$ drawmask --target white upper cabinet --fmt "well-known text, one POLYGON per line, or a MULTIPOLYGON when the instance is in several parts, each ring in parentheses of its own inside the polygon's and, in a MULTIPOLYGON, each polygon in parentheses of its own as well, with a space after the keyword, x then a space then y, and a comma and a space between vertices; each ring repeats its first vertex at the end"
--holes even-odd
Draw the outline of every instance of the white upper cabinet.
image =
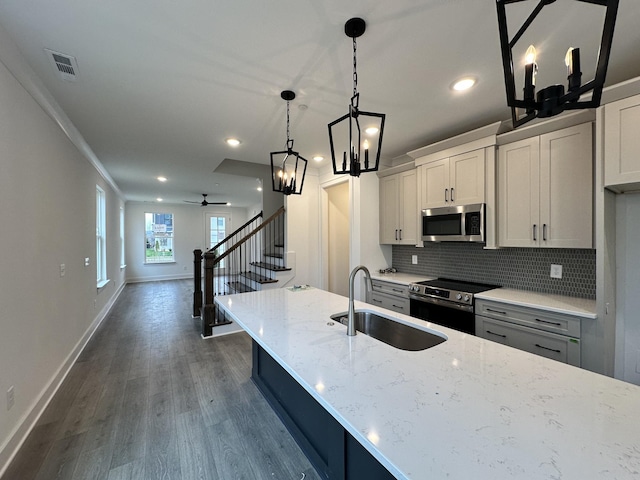
POLYGON ((485 202, 485 148, 476 150, 423 164, 419 168, 419 173, 421 177, 421 209, 433 208, 447 206, 453 206, 485 202))
POLYGON ((604 110, 604 185, 618 192, 624 192, 630 190, 639 190, 640 184, 640 95, 606 104, 604 110))
POLYGON ((524 140, 500 146, 498 152, 498 242, 500 246, 521 247, 579 248, 593 248, 593 193, 593 167, 592 124, 588 123, 567 128, 524 140))
POLYGON ((414 245, 418 243, 417 234, 418 216, 417 201, 417 173, 415 169, 380 178, 380 244, 397 244, 414 245))

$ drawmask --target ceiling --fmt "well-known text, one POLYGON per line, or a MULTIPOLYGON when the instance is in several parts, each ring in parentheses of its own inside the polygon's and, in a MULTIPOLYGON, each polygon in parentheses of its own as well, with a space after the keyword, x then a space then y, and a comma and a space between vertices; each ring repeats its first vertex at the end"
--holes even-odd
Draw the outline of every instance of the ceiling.
MULTIPOLYGON (((213 173, 223 159, 268 164, 269 152, 284 148, 286 103, 279 97, 282 90, 293 89, 297 96, 291 103, 291 133, 295 146, 306 159, 321 154, 326 160, 309 166, 320 167, 330 158, 327 124, 346 113, 352 89, 352 42, 343 32, 345 20, 358 15, 367 21, 367 31, 358 41, 358 87, 362 110, 387 113, 382 156, 387 162, 409 151, 480 126, 509 118, 500 55, 495 0, 397 0, 390 2, 367 0, 196 0, 180 2, 174 0, 86 2, 74 0, 3 0, 0 4, 0 25, 9 32, 22 54, 96 154, 128 200, 178 202, 201 199, 200 193, 209 193, 208 201, 229 201, 237 207, 258 203, 257 180, 213 173), (79 70, 75 83, 59 78, 44 48, 75 56, 79 70), (449 87, 455 79, 470 75, 478 79, 475 87, 465 93, 455 92, 449 87), (224 143, 227 137, 238 137, 243 143, 234 149, 224 143), (161 185, 155 177, 165 176, 169 180, 161 185)), ((568 45, 581 47, 584 81, 592 79, 599 38, 592 33, 601 29, 602 8, 573 0, 560 0, 545 8, 533 27, 539 37, 523 38, 523 54, 529 42, 535 42, 539 60, 538 86, 566 82, 564 55, 568 45)), ((621 0, 606 85, 611 85, 640 75, 640 1, 621 0)), ((538 2, 528 1, 509 6, 510 33, 538 2)))

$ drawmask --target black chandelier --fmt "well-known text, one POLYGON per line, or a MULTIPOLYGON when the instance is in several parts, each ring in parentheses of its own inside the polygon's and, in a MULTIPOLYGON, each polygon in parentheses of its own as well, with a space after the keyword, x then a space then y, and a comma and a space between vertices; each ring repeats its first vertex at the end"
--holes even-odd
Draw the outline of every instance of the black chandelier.
POLYGON ((270 153, 271 161, 272 183, 273 191, 283 193, 284 195, 301 194, 302 192, 307 165, 307 160, 297 152, 293 150, 294 139, 290 139, 290 127, 289 102, 295 98, 295 92, 286 90, 281 93, 281 98, 287 101, 286 119, 287 132, 286 150, 273 152, 270 153))
POLYGON ((556 115, 566 110, 593 108, 599 107, 607 70, 619 0, 575 0, 582 2, 605 7, 606 11, 595 75, 592 81, 582 84, 582 73, 580 69, 580 48, 569 48, 565 57, 568 75, 568 87, 566 93, 563 85, 552 85, 535 92, 535 80, 538 68, 536 61, 536 50, 532 44, 528 49, 525 56, 525 75, 522 99, 517 98, 513 64, 513 48, 543 8, 557 0, 538 0, 537 5, 514 36, 510 40, 507 29, 506 5, 528 0, 496 0, 501 50, 507 97, 507 103, 511 107, 513 126, 515 128, 535 118, 544 118, 556 115), (592 90, 591 100, 579 100, 581 95, 592 90), (519 109, 524 109, 524 116, 520 115, 519 109))
POLYGON ((331 153, 334 174, 348 174, 352 176, 358 176, 362 173, 378 170, 386 114, 360 111, 359 106, 359 94, 357 88, 356 38, 361 36, 366 31, 366 22, 360 18, 352 18, 345 23, 345 34, 353 39, 353 93, 347 114, 328 124, 331 153), (338 154, 335 153, 338 147, 338 154))

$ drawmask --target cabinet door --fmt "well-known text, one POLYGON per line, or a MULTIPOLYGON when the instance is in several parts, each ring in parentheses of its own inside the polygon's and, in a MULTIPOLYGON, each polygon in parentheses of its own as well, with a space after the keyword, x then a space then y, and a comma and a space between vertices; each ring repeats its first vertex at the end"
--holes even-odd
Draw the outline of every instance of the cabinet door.
POLYGON ((380 203, 379 207, 380 211, 380 244, 393 244, 398 242, 398 202, 399 180, 398 174, 380 178, 380 203))
POLYGON ((498 241, 500 246, 525 247, 537 246, 541 234, 539 226, 539 138, 535 137, 504 145, 499 147, 498 158, 498 241))
POLYGON ((400 173, 398 181, 399 189, 398 198, 399 210, 398 214, 399 220, 399 243, 402 244, 416 245, 418 241, 417 237, 419 213, 418 209, 417 188, 417 172, 415 169, 410 171, 400 173))
POLYGON ((421 193, 422 197, 421 206, 422 209, 440 207, 448 205, 449 195, 449 158, 443 159, 420 166, 422 179, 422 189, 421 193))
POLYGON ((485 149, 481 149, 463 154, 450 157, 449 161, 450 177, 450 204, 457 205, 461 205, 479 203, 485 203, 485 149))
MULTIPOLYGON (((626 184, 640 184, 640 136, 638 132, 640 128, 640 95, 638 95, 605 105, 604 140, 604 180, 605 186, 620 186, 626 184)), ((619 191, 626 191, 623 186, 619 191)))
POLYGON ((544 247, 563 248, 593 248, 593 219, 592 210, 593 172, 592 123, 586 123, 540 136, 540 245, 544 247))

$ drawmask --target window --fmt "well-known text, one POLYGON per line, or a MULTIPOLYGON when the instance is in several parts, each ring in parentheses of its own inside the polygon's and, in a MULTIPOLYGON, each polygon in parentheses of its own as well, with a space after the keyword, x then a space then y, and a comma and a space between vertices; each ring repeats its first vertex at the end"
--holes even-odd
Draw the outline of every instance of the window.
POLYGON ((97 286, 100 287, 104 286, 107 282, 106 255, 106 207, 105 192, 98 186, 96 186, 96 259, 97 281, 97 286))
POLYGON ((170 263, 175 262, 174 249, 174 231, 173 214, 169 213, 145 213, 145 263, 149 264, 170 263))
MULTIPOLYGON (((224 240, 227 234, 227 228, 230 224, 231 217, 227 214, 219 213, 208 213, 206 216, 206 250, 207 250, 213 247, 221 241, 224 240)), ((216 254, 219 256, 226 252, 225 246, 224 244, 218 248, 216 254)), ((218 268, 225 268, 225 258, 218 264, 218 268)))
POLYGON ((121 261, 120 263, 122 269, 126 266, 125 259, 125 212, 124 207, 120 207, 120 250, 121 261))

